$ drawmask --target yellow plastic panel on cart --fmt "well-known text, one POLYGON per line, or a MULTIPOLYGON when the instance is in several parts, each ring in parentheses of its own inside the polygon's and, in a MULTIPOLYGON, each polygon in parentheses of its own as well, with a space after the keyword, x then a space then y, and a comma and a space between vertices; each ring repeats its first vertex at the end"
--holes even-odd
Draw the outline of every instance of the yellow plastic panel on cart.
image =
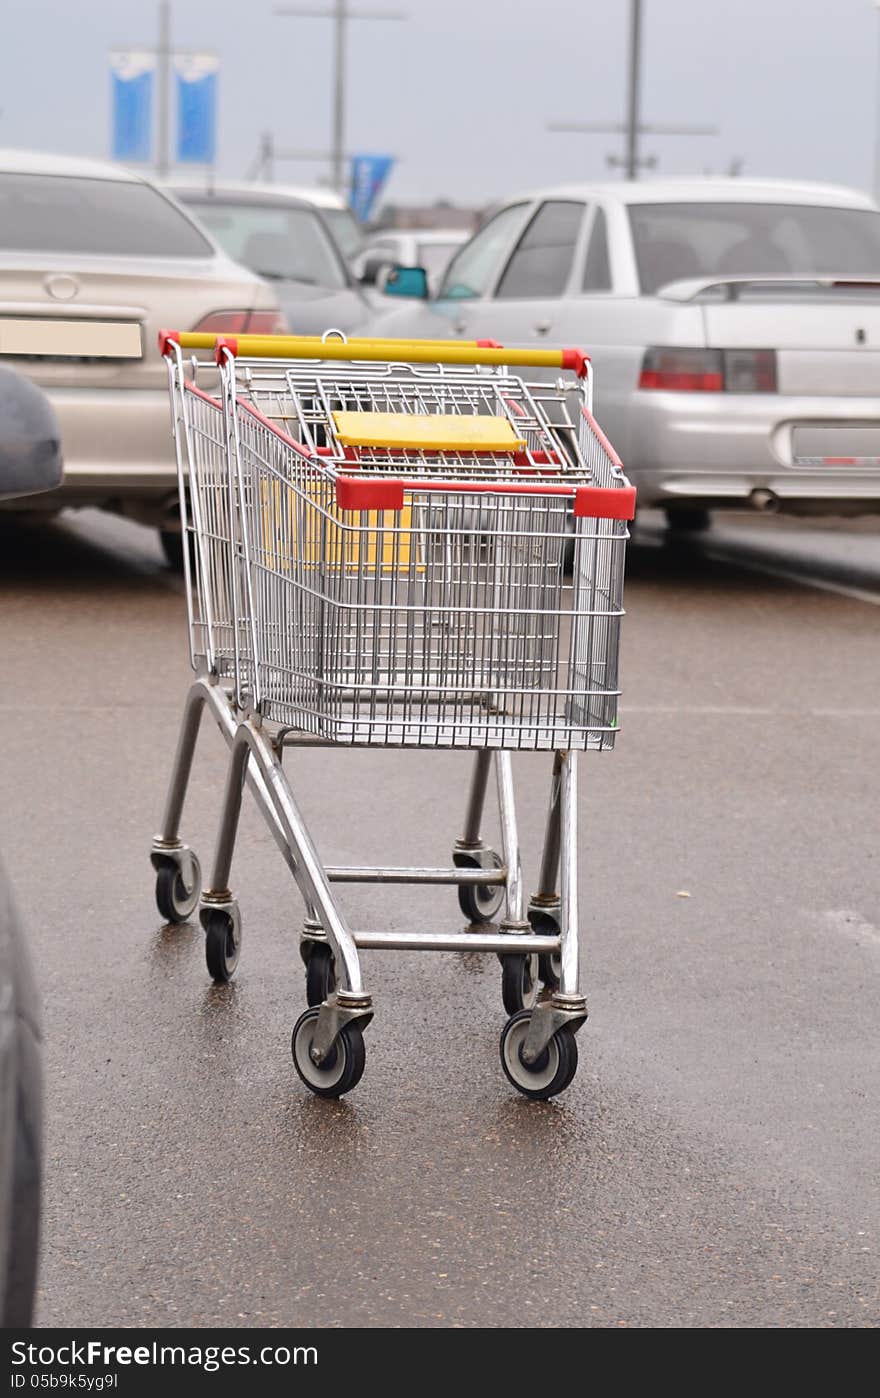
POLYGON ((404 413, 337 411, 332 414, 339 440, 344 446, 392 448, 404 451, 515 452, 525 449, 525 440, 517 436, 509 420, 501 416, 448 414, 423 415, 404 413))
POLYGON ((413 529, 411 505, 407 502, 402 509, 381 520, 377 511, 362 512, 358 527, 345 527, 335 518, 325 488, 316 484, 299 496, 292 490, 282 491, 281 482, 260 480, 262 562, 273 571, 288 573, 320 567, 326 573, 356 574, 360 572, 374 573, 379 563, 382 573, 396 573, 403 576, 424 571, 418 532, 413 529))

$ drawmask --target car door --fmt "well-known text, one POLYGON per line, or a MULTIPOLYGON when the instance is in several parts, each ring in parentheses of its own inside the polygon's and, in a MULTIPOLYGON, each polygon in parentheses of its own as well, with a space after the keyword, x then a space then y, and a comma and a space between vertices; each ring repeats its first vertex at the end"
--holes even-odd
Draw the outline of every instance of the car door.
POLYGON ((535 206, 490 289, 490 294, 474 305, 468 318, 468 335, 473 338, 493 338, 504 344, 556 344, 560 334, 557 324, 562 299, 572 291, 572 282, 585 236, 588 206, 585 200, 566 198, 548 198, 535 206))
POLYGON ((524 200, 505 207, 495 214, 453 257, 447 269, 437 296, 430 304, 432 312, 446 322, 448 333, 457 338, 484 338, 483 332, 476 329, 484 317, 486 302, 511 249, 529 218, 534 207, 532 201, 524 200))

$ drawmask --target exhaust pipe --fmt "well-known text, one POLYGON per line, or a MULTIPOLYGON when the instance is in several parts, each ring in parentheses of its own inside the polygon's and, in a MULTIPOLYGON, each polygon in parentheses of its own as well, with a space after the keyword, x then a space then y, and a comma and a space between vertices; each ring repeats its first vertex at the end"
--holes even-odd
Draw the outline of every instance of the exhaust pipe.
POLYGON ((780 503, 775 493, 767 489, 756 489, 751 492, 749 499, 751 507, 762 513, 775 513, 779 511, 780 503))

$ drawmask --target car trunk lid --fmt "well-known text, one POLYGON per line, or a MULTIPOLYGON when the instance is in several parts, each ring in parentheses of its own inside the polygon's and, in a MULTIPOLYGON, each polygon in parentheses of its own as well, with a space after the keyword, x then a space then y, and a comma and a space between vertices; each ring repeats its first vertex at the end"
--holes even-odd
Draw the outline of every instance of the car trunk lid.
POLYGON ((275 304, 271 292, 249 274, 222 259, 102 257, 4 253, 0 265, 0 363, 15 367, 45 387, 95 387, 144 388, 162 385, 166 372, 156 349, 158 330, 169 325, 190 328, 211 312, 275 304))
POLYGON ((714 284, 699 292, 707 347, 726 349, 775 349, 777 356, 777 385, 779 393, 790 396, 880 397, 880 280, 821 279, 813 282, 760 280, 749 282, 744 280, 714 284))

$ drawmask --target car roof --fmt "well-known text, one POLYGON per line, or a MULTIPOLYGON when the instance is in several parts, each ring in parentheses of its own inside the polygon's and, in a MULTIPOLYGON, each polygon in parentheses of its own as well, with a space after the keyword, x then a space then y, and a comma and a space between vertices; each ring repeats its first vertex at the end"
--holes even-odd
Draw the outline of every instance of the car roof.
POLYGON ((244 204, 267 206, 273 205, 306 209, 314 209, 315 205, 306 200, 281 193, 273 187, 263 187, 243 184, 237 185, 218 182, 208 186, 193 183, 165 182, 164 188, 173 196, 180 200, 204 203, 209 203, 214 199, 231 199, 244 204))
POLYGON ((471 235, 470 230, 456 229, 395 229, 377 229, 368 236, 368 240, 384 238, 392 238, 401 240, 408 239, 421 243, 457 241, 466 241, 471 235))
POLYGON ((178 196, 206 197, 232 195, 256 202, 286 204, 324 208, 346 208, 344 201, 332 191, 260 182, 214 180, 210 182, 198 182, 189 177, 175 175, 162 182, 170 192, 178 196))
POLYGON ((50 175, 109 180, 136 183, 148 182, 138 173, 124 166, 109 162, 14 148, 0 148, 0 171, 7 173, 50 175))
MULTIPOLYGON (((624 204, 688 202, 728 202, 775 203, 797 201, 801 203, 872 209, 877 207, 867 194, 849 187, 813 182, 758 178, 704 176, 698 178, 654 179, 557 185, 529 191, 518 196, 522 199, 551 198, 608 199, 624 204)), ((516 202, 516 196, 504 201, 504 205, 516 202)))

